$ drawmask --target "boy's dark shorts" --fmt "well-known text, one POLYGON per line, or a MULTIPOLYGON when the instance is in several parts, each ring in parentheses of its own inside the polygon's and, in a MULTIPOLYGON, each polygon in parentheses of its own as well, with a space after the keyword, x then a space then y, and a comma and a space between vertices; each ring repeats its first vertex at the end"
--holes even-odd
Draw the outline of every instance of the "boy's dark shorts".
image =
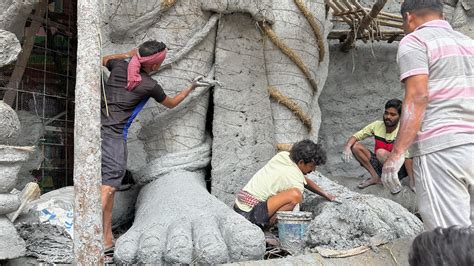
MULTIPOLYGON (((370 152, 371 156, 370 161, 371 164, 375 170, 378 176, 380 177, 382 176, 382 172, 383 164, 379 162, 376 156, 376 154, 371 151, 370 152)), ((408 176, 408 174, 404 165, 403 164, 398 173, 398 177, 400 180, 407 176, 408 176)))
POLYGON ((102 184, 110 186, 119 189, 126 172, 127 162, 127 144, 125 139, 121 136, 113 136, 105 134, 101 134, 102 138, 102 163, 101 167, 102 171, 102 184))
POLYGON ((266 200, 265 202, 261 202, 254 206, 254 208, 248 212, 243 211, 235 205, 233 207, 236 212, 243 216, 252 223, 258 226, 263 229, 263 228, 268 227, 269 223, 268 208, 266 200))

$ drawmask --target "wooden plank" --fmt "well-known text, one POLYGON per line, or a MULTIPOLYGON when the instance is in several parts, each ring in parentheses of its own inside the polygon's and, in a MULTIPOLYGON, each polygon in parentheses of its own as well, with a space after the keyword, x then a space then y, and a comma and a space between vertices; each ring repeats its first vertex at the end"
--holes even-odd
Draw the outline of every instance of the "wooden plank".
MULTIPOLYGON (((30 56, 35 41, 36 35, 42 23, 38 21, 33 21, 30 26, 30 30, 26 32, 22 48, 22 51, 18 57, 14 70, 6 87, 8 88, 4 96, 3 101, 13 107, 15 100, 17 92, 16 91, 23 77, 24 72, 30 56)), ((41 0, 37 5, 35 11, 35 15, 39 17, 44 17, 46 12, 47 4, 48 0, 41 0)))
POLYGON ((43 24, 47 24, 49 28, 54 27, 60 30, 66 35, 70 37, 74 36, 73 35, 70 31, 69 27, 66 26, 62 24, 52 21, 41 16, 39 16, 35 14, 30 14, 29 18, 33 21, 35 21, 39 22, 43 24))

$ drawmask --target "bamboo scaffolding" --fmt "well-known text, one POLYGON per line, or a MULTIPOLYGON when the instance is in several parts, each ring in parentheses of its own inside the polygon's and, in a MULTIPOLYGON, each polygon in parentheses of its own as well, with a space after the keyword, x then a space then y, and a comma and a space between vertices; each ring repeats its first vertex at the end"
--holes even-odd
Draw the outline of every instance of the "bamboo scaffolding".
POLYGON ((394 41, 398 41, 402 39, 404 35, 402 30, 403 19, 400 15, 383 12, 382 10, 388 0, 378 0, 371 9, 363 6, 356 0, 326 0, 327 6, 333 10, 333 17, 332 21, 338 23, 342 22, 348 24, 350 28, 349 30, 334 30, 328 35, 328 39, 338 39, 343 43, 340 49, 347 52, 355 46, 355 40, 361 40, 366 43, 369 41, 386 41, 390 43, 394 41), (388 29, 389 28, 394 28, 394 30, 388 29))

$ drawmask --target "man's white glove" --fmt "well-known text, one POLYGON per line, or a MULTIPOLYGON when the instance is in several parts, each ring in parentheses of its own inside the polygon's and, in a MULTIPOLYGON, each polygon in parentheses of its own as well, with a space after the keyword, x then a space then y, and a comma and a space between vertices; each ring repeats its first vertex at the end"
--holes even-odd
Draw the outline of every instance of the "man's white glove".
POLYGON ((352 161, 353 157, 352 152, 350 147, 347 147, 343 150, 341 158, 343 162, 348 163, 351 159, 352 161))
POLYGON ((203 76, 197 76, 197 77, 193 79, 192 84, 195 88, 200 87, 206 87, 210 86, 209 82, 207 82, 203 76))
POLYGON ((403 154, 398 157, 392 153, 385 162, 383 166, 382 173, 382 177, 381 177, 383 185, 390 190, 392 194, 396 194, 401 191, 402 187, 398 177, 398 173, 400 169, 404 163, 405 159, 403 154))

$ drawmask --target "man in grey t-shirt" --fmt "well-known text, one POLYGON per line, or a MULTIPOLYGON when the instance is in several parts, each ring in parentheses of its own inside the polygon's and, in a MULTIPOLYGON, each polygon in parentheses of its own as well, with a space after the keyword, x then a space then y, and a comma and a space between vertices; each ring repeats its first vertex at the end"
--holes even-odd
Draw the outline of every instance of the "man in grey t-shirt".
POLYGON ((101 197, 103 216, 104 245, 106 256, 105 261, 113 256, 112 213, 115 192, 120 186, 126 171, 127 161, 127 142, 128 130, 134 119, 150 97, 168 108, 173 108, 183 101, 195 88, 202 85, 197 79, 191 85, 173 97, 167 96, 160 85, 148 75, 153 71, 158 70, 166 55, 166 45, 161 42, 153 41, 148 41, 136 48, 126 53, 110 55, 103 57, 102 64, 108 68, 111 73, 105 85, 105 94, 107 101, 102 107, 102 125, 101 129, 102 145, 102 176, 101 197), (125 58, 132 58, 128 63, 125 58))

